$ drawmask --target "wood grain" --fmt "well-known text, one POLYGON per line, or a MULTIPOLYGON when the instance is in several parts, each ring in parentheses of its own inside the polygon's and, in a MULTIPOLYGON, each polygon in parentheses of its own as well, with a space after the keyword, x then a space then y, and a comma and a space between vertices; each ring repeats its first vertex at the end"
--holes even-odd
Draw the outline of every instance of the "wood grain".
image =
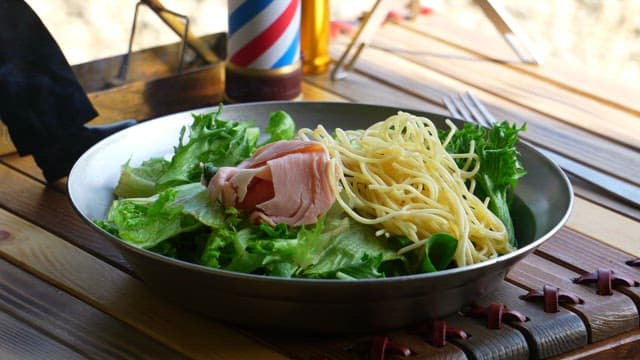
POLYGON ((640 352, 640 330, 634 330, 632 332, 614 337, 604 341, 588 345, 575 351, 563 354, 552 359, 574 360, 581 359, 600 360, 623 359, 637 359, 640 352))
POLYGON ((310 83, 318 87, 339 95, 352 102, 372 104, 433 112, 444 113, 441 106, 426 102, 400 89, 391 88, 358 73, 350 73, 347 79, 338 81, 332 81, 328 73, 312 77, 306 77, 305 81, 310 83))
MULTIPOLYGON (((371 341, 374 336, 387 336, 389 341, 411 349, 410 359, 458 360, 467 359, 465 353, 458 347, 449 342, 443 347, 436 347, 429 344, 426 336, 412 333, 402 330, 381 334, 373 334, 334 336, 325 336, 305 334, 300 335, 290 334, 273 334, 257 333, 256 335, 274 345, 278 350, 294 359, 320 359, 343 360, 365 358, 369 354, 371 341)), ((384 359, 399 359, 404 357, 390 351, 384 359)))
POLYGON ((5 165, 0 164, 0 181, 2 185, 0 189, 0 207, 15 214, 23 219, 43 228, 52 233, 62 237, 67 241, 81 248, 123 270, 131 273, 129 266, 113 246, 99 237, 95 231, 88 224, 84 223, 72 207, 68 197, 52 186, 43 186, 43 184, 13 170, 5 165))
MULTIPOLYGON (((637 150, 605 140, 601 136, 561 121, 552 115, 524 106, 504 95, 515 92, 505 85, 486 84, 486 72, 500 72, 499 64, 483 63, 474 66, 481 67, 473 72, 465 62, 455 67, 461 72, 469 72, 468 76, 463 74, 453 78, 447 74, 431 68, 434 62, 446 69, 453 68, 449 63, 452 59, 435 59, 409 51, 398 51, 392 54, 373 47, 366 47, 355 66, 358 72, 406 91, 431 103, 440 104, 443 96, 472 89, 475 95, 484 102, 497 119, 507 119, 520 123, 527 123, 527 131, 523 133, 522 137, 539 146, 547 148, 616 176, 623 175, 628 180, 637 184, 640 177, 640 159, 637 155, 637 150), (474 72, 484 80, 474 82, 474 72), (611 153, 617 154, 613 159, 611 153)), ((386 29, 380 41, 386 41, 390 43, 400 43, 398 38, 404 34, 389 33, 386 29)), ((335 57, 343 50, 337 42, 332 47, 332 53, 335 57)), ((626 130, 620 129, 635 138, 633 129, 626 130)), ((350 92, 352 97, 357 97, 357 88, 350 92)), ((472 58, 465 61, 476 64, 472 58)), ((562 109, 553 112, 565 114, 562 109)), ((580 122, 586 123, 586 119, 580 118, 580 122)), ((522 80, 518 85, 529 82, 522 80)), ((352 81, 348 78, 344 82, 352 81)), ((603 121, 598 122, 604 126, 603 121)), ((605 124, 610 128, 611 124, 605 124)))
POLYGON ((580 285, 573 282, 580 274, 533 254, 527 257, 513 267, 506 277, 516 285, 529 289, 541 289, 545 285, 552 285, 563 291, 575 294, 583 300, 584 304, 572 305, 565 305, 568 309, 577 313, 586 323, 590 342, 597 342, 638 328, 639 320, 638 311, 632 299, 616 291, 610 296, 597 295, 593 285, 580 285))
POLYGON ((608 138, 613 141, 640 149, 640 124, 636 121, 638 116, 619 110, 540 80, 496 63, 479 59, 472 54, 421 35, 421 34, 393 24, 389 24, 380 29, 373 42, 374 46, 392 49, 402 56, 418 61, 424 67, 435 70, 447 76, 485 90, 521 106, 552 117, 572 125, 608 138), (415 49, 404 49, 414 51, 410 53, 398 48, 399 39, 403 39, 404 44, 419 44, 424 51, 420 56, 416 55, 415 49), (446 54, 446 56, 431 56, 426 60, 424 55, 433 54, 446 54))
POLYGON ((125 119, 134 119, 142 121, 168 114, 206 106, 216 105, 223 101, 224 94, 224 64, 214 64, 179 74, 148 81, 139 81, 102 91, 89 93, 89 98, 100 115, 88 124, 97 124, 108 123, 125 119))
POLYGON ((477 301, 477 305, 485 307, 492 303, 502 303, 509 309, 515 310, 526 316, 528 320, 524 322, 512 321, 507 322, 508 325, 517 329, 522 333, 527 341, 531 359, 547 358, 565 353, 585 346, 588 342, 587 329, 581 318, 568 310, 562 308, 556 313, 548 313, 544 312, 542 303, 534 303, 526 301, 520 298, 527 293, 527 291, 505 282, 493 292, 477 301))
POLYGON ((0 257, 1 257, 91 305, 103 312, 112 316, 169 347, 190 357, 220 359, 244 359, 248 358, 277 359, 283 357, 229 328, 172 304, 163 301, 146 289, 141 282, 36 226, 5 211, 0 209, 0 227, 7 235, 0 244, 0 257))
POLYGON ((180 354, 98 310, 0 259, 0 309, 13 315, 33 328, 88 358, 153 358, 174 359, 183 358, 180 354))
POLYGON ((632 256, 640 257, 640 222, 634 220, 597 205, 587 200, 576 198, 572 212, 567 222, 568 227, 598 240, 612 247, 619 249, 623 249, 632 256))
POLYGON ((462 348, 470 359, 500 359, 504 360, 529 359, 530 355, 528 344, 524 336, 520 331, 508 326, 503 326, 499 329, 488 329, 485 322, 479 319, 469 318, 457 315, 446 318, 447 324, 453 326, 463 329, 470 337, 467 339, 462 339, 452 338, 451 342, 462 348))
POLYGON ((85 359, 86 357, 63 344, 32 328, 11 316, 0 309, 0 358, 8 360, 37 359, 43 359, 48 358, 55 353, 57 357, 71 360, 76 359, 85 359))
MULTIPOLYGON (((543 59, 542 64, 538 66, 523 64, 506 42, 497 33, 491 34, 465 29, 448 19, 446 14, 433 13, 428 16, 417 17, 414 21, 403 22, 402 26, 412 29, 433 39, 465 50, 478 56, 518 70, 529 76, 535 77, 567 90, 598 101, 606 105, 621 109, 637 116, 640 115, 640 106, 637 95, 640 90, 637 86, 633 86, 610 80, 603 82, 600 74, 592 73, 578 67, 570 66, 563 62, 552 58, 543 59)), ((532 44, 535 49, 537 44, 532 44)))

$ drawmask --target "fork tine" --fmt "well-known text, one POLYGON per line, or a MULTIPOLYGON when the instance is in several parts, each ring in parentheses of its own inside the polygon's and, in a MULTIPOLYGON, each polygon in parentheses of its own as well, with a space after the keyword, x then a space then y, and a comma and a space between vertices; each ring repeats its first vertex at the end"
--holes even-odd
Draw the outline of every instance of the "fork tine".
POLYGON ((489 122, 478 109, 473 101, 470 97, 470 92, 465 93, 460 95, 460 98, 462 103, 473 117, 473 121, 483 126, 490 126, 489 122))
POLYGON ((458 116, 457 117, 465 120, 469 122, 475 122, 475 120, 473 116, 469 111, 467 107, 464 103, 461 96, 451 96, 450 98, 452 106, 456 109, 456 114, 458 114, 458 116))
POLYGON ((497 122, 496 121, 496 120, 493 116, 487 109, 482 102, 480 102, 478 98, 472 93, 469 91, 466 92, 467 96, 479 111, 482 115, 482 116, 487 122, 486 126, 490 126, 497 122))
POLYGON ((456 118, 460 118, 462 117, 460 113, 458 111, 453 101, 452 97, 448 96, 446 96, 442 98, 443 105, 444 104, 452 117, 456 118))

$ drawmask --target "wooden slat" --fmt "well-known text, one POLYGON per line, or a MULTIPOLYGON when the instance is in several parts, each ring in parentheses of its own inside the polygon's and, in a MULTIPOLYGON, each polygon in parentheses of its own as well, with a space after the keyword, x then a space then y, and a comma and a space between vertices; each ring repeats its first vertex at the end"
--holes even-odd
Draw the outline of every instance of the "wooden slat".
MULTIPOLYGON (((473 89, 474 94, 482 100, 497 119, 506 119, 520 123, 527 123, 527 131, 522 134, 523 138, 535 144, 558 152, 614 175, 621 176, 634 183, 640 184, 640 158, 634 150, 606 141, 597 135, 576 128, 569 124, 558 122, 554 118, 515 104, 478 87, 473 89), (612 159, 611 154, 617 154, 612 159)), ((468 90, 476 85, 457 80, 425 67, 423 63, 430 63, 429 59, 416 55, 399 56, 401 52, 391 54, 369 46, 362 53, 356 65, 356 70, 379 81, 385 82, 412 95, 425 100, 425 104, 436 104, 441 107, 434 112, 449 114, 440 104, 443 96, 468 90)), ((357 99, 365 89, 355 86, 349 90, 350 97, 357 99)), ((335 56, 344 50, 340 43, 335 43, 332 47, 332 54, 335 56)), ((350 73, 348 78, 337 83, 353 81, 354 73, 350 73)))
POLYGON ((626 334, 620 335, 598 343, 590 344, 582 348, 569 353, 566 353, 552 359, 574 360, 581 359, 600 360, 623 359, 636 359, 640 353, 640 330, 635 330, 626 334))
POLYGON ((2 185, 0 189, 0 207, 7 210, 36 225, 40 226, 57 235, 63 237, 68 241, 105 260, 125 271, 131 272, 128 264, 113 246, 99 237, 97 233, 81 220, 72 206, 67 196, 54 187, 44 186, 40 183, 11 169, 5 165, 0 164, 0 181, 2 185))
POLYGON ((157 295, 150 293, 141 282, 73 246, 61 239, 3 210, 0 210, 0 228, 7 235, 0 244, 0 256, 54 285, 81 299, 85 302, 114 317, 156 340, 190 357, 220 359, 244 359, 248 358, 277 359, 282 357, 235 331, 216 322, 159 299, 157 295))
MULTIPOLYGON (((635 281, 640 285, 640 268, 627 265, 627 261, 637 258, 627 253, 614 248, 584 235, 567 229, 562 229, 558 234, 548 241, 543 244, 537 251, 539 255, 567 267, 571 268, 580 273, 588 273, 593 272, 599 269, 608 269, 613 271, 614 275, 619 275, 635 281)), ((629 287, 623 284, 615 285, 617 290, 627 295, 635 302, 637 307, 640 308, 640 286, 633 286, 629 287)))
POLYGON ((540 246, 536 251, 539 255, 580 272, 586 273, 598 268, 607 268, 625 276, 640 280, 640 268, 629 266, 625 262, 636 258, 633 255, 618 249, 612 247, 604 243, 565 227, 554 236, 540 246))
MULTIPOLYGON (((388 333, 374 334, 327 336, 308 334, 272 334, 256 333, 263 339, 274 345, 278 350, 294 359, 320 359, 343 360, 365 358, 369 355, 371 340, 376 336, 386 336, 390 342, 409 348, 412 354, 410 359, 423 359, 444 360, 467 359, 465 353, 458 347, 449 342, 444 347, 436 347, 428 343, 426 336, 421 334, 414 334, 404 330, 399 330, 388 333)), ((401 358, 400 354, 390 351, 384 359, 391 359, 401 358)))
POLYGON ((574 194, 576 196, 589 201, 609 210, 629 218, 640 223, 640 208, 631 203, 609 195, 586 181, 575 177, 569 174, 569 178, 573 188, 574 194))
POLYGON ((470 318, 459 315, 454 315, 445 319, 447 324, 462 329, 469 335, 469 339, 462 339, 452 338, 450 341, 463 349, 469 358, 476 359, 526 360, 530 358, 529 348, 526 340, 523 334, 514 328, 507 326, 503 326, 498 329, 490 329, 486 327, 486 322, 479 319, 470 318))
POLYGON ((585 325, 579 316, 565 309, 560 308, 558 313, 544 313, 542 302, 536 303, 529 302, 519 298, 528 292, 504 281, 497 289, 475 303, 479 306, 486 307, 492 303, 502 303, 509 309, 515 310, 526 316, 528 320, 524 322, 512 321, 506 323, 522 332, 527 340, 531 358, 547 358, 575 350, 586 345, 588 341, 587 330, 585 325))
POLYGON ((315 85, 315 79, 320 76, 315 76, 311 75, 306 77, 301 86, 302 90, 302 101, 316 101, 339 102, 344 102, 348 101, 345 97, 338 94, 333 91, 328 91, 327 89, 319 87, 315 85))
POLYGON ((0 358, 7 360, 40 359, 50 358, 53 353, 57 357, 71 360, 76 359, 85 359, 86 357, 63 344, 32 328, 4 312, 0 308, 0 358))
POLYGON ((508 99, 512 102, 563 121, 572 125, 601 135, 610 139, 640 149, 640 140, 637 136, 640 132, 637 115, 628 113, 530 76, 519 71, 491 62, 479 59, 473 54, 428 38, 418 33, 393 24, 388 24, 380 29, 373 42, 375 46, 398 49, 399 39, 403 39, 405 44, 420 44, 420 49, 426 49, 422 55, 416 55, 414 48, 412 53, 397 51, 400 55, 418 61, 427 68, 433 69, 453 78, 508 99), (425 53, 448 54, 446 57, 433 56, 426 58, 425 53))
POLYGON ((580 274, 535 255, 527 257, 512 268, 506 277, 511 281, 519 286, 528 289, 542 289, 544 285, 552 285, 564 291, 575 294, 583 300, 584 304, 572 305, 564 305, 569 309, 576 312, 586 321, 590 342, 597 342, 638 328, 639 321, 638 310, 630 298, 616 291, 610 296, 597 295, 595 289, 590 286, 580 285, 573 282, 580 274))
POLYGON ((634 220, 599 206, 586 200, 577 197, 575 198, 574 207, 567 223, 568 227, 598 240, 615 248, 624 250, 633 256, 640 257, 640 222, 634 220))
POLYGON ((90 358, 165 358, 179 359, 181 355, 92 307, 0 259, 0 308, 33 327, 71 348, 76 352, 90 358))
POLYGON ((352 102, 373 104, 426 111, 444 113, 441 106, 430 103, 406 93, 405 91, 386 86, 377 81, 357 73, 349 74, 348 80, 336 81, 331 80, 329 74, 324 74, 312 77, 305 77, 306 81, 316 86, 335 93, 340 96, 352 102))
POLYGON ((592 73, 579 67, 572 66, 550 57, 542 60, 542 64, 538 66, 523 64, 506 42, 496 33, 489 34, 481 31, 474 31, 460 27, 448 18, 446 14, 433 14, 429 16, 417 17, 415 21, 402 22, 402 26, 408 27, 438 41, 464 49, 481 57, 499 62, 504 66, 508 66, 534 77, 542 79, 557 86, 592 98, 605 104, 616 107, 636 115, 640 116, 640 103, 637 98, 640 88, 608 79, 604 82, 602 74, 592 73))
POLYGON ((224 69, 223 64, 215 64, 180 74, 145 82, 139 81, 108 90, 90 93, 89 98, 100 115, 89 123, 94 124, 108 123, 124 119, 132 118, 141 121, 167 114, 207 106, 216 105, 222 102, 224 94, 224 69))

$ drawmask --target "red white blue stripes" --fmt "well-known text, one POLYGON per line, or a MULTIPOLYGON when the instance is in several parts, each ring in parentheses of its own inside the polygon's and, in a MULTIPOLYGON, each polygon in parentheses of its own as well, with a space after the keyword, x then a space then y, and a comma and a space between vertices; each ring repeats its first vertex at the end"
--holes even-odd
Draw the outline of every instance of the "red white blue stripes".
POLYGON ((228 0, 229 22, 228 59, 231 64, 241 67, 256 69, 276 69, 294 64, 300 60, 300 0, 228 0))

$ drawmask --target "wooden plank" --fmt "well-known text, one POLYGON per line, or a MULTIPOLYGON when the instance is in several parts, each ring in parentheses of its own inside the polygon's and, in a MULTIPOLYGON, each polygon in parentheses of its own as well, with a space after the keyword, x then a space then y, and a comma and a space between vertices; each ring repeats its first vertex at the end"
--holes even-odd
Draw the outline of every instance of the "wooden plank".
POLYGON ((476 304, 485 308, 492 303, 504 304, 508 309, 515 310, 526 316, 528 321, 523 322, 513 321, 507 322, 508 325, 517 329, 522 332, 527 341, 530 354, 533 359, 547 358, 565 353, 585 346, 588 342, 587 329, 579 316, 561 307, 557 313, 548 313, 544 312, 542 303, 532 303, 519 298, 528 292, 504 281, 495 291, 478 300, 476 304))
POLYGON ((44 186, 40 183, 11 169, 5 165, 0 164, 0 181, 2 185, 0 189, 0 207, 17 215, 61 237, 100 258, 109 262, 120 269, 131 273, 130 267, 120 254, 110 243, 99 237, 97 233, 77 215, 66 195, 57 189, 50 186, 44 186))
POLYGON ((107 357, 112 358, 183 358, 180 354, 151 339, 147 336, 134 330, 130 327, 31 275, 0 259, 0 308, 34 328, 86 357, 93 358, 107 357))
POLYGON ((224 64, 215 64, 186 72, 180 75, 173 75, 168 77, 147 81, 139 81, 127 84, 116 88, 90 93, 89 98, 100 115, 89 123, 94 124, 108 123, 124 119, 132 118, 141 121, 167 114, 218 104, 223 101, 224 89, 224 64))
MULTIPOLYGON (((411 349, 410 359, 459 360, 467 359, 465 353, 458 347, 448 342, 444 347, 436 347, 429 344, 426 338, 418 334, 411 334, 403 329, 385 334, 370 334, 335 336, 329 335, 325 336, 309 334, 272 334, 256 333, 263 339, 273 345, 280 351, 294 359, 320 359, 343 360, 365 358, 369 355, 371 340, 376 336, 380 337, 386 336, 390 342, 411 349)), ((404 358, 399 354, 390 352, 386 354, 385 359, 395 359, 404 358)))
POLYGON ((640 257, 640 222, 619 214, 578 197, 575 200, 572 212, 567 222, 568 227, 596 239, 617 249, 621 249, 633 256, 640 257))
POLYGON ((581 359, 600 360, 623 359, 637 359, 640 352, 640 330, 634 330, 634 331, 621 335, 596 343, 588 345, 572 352, 563 354, 553 359, 574 360, 581 359))
POLYGON ((575 312, 586 322, 589 336, 589 342, 596 342, 637 329, 640 323, 637 309, 633 301, 628 297, 616 291, 610 296, 597 295, 595 289, 590 286, 580 285, 573 282, 580 274, 536 255, 527 257, 513 267, 507 275, 507 279, 517 285, 529 290, 533 289, 540 290, 545 285, 552 285, 563 291, 575 294, 583 300, 584 304, 572 305, 563 305, 568 309, 575 312))
POLYGON ((575 177, 569 174, 569 178, 573 188, 574 194, 576 196, 589 201, 611 211, 629 218, 640 223, 640 208, 631 203, 609 195, 586 181, 575 177))
POLYGON ((344 102, 348 101, 345 97, 338 94, 332 91, 328 91, 327 89, 318 87, 314 83, 317 75, 308 75, 310 76, 305 76, 301 86, 302 90, 302 101, 315 101, 338 102, 344 102))
MULTIPOLYGON (((561 230, 558 234, 538 248, 537 253, 541 256, 554 262, 570 268, 582 274, 590 273, 602 269, 608 269, 613 271, 614 275, 618 275, 634 281, 640 284, 640 268, 630 266, 625 262, 635 259, 636 257, 584 235, 565 228, 561 230)), ((617 290, 627 295, 635 302, 637 307, 640 309, 640 286, 627 286, 623 284, 614 285, 617 290)))
POLYGON ((16 151, 16 149, 11 140, 8 129, 4 123, 3 123, 0 118, 0 155, 5 154, 12 153, 16 151))
MULTIPOLYGON (((447 44, 461 48, 480 57, 500 63, 504 66, 513 68, 568 90, 594 99, 603 103, 640 116, 640 103, 638 99, 640 88, 604 78, 601 74, 593 73, 581 67, 571 66, 560 60, 553 58, 543 59, 542 64, 538 66, 523 64, 506 42, 496 33, 491 34, 481 31, 473 31, 457 25, 444 14, 434 14, 418 17, 413 21, 401 22, 402 26, 410 28, 431 38, 447 44)), ((536 44, 532 44, 534 48, 536 44)))
POLYGON ((244 359, 249 358, 278 359, 283 357, 230 328, 162 300, 145 288, 143 284, 138 280, 36 226, 0 209, 0 228, 5 234, 4 240, 0 243, 0 257, 18 265, 23 269, 62 289, 156 340, 190 357, 220 359, 244 359))
POLYGON ((403 91, 389 86, 357 73, 350 73, 348 80, 334 81, 330 79, 330 75, 327 73, 311 77, 305 77, 306 81, 318 87, 332 92, 352 102, 372 104, 425 111, 443 113, 442 107, 425 101, 403 91))
POLYGON ((393 24, 388 24, 380 29, 373 42, 375 46, 397 49, 398 54, 455 79, 485 90, 519 105, 548 116, 552 116, 564 122, 610 139, 611 140, 640 150, 640 124, 637 120, 638 116, 627 113, 529 76, 520 72, 497 65, 492 62, 482 61, 464 51, 430 39, 420 34, 393 24), (414 52, 404 52, 397 47, 401 44, 418 44, 430 52, 450 54, 446 58, 434 56, 426 59, 423 53, 420 57, 414 52))
POLYGON ((593 238, 565 227, 547 241, 542 244, 536 251, 539 255, 582 273, 590 272, 599 268, 607 268, 612 270, 617 273, 640 281, 640 268, 633 267, 626 264, 626 261, 637 258, 635 256, 619 249, 617 249, 593 238))
MULTIPOLYGON (((640 185, 640 159, 636 151, 622 145, 612 143, 595 134, 578 129, 571 125, 557 121, 554 117, 545 115, 515 104, 509 100, 484 90, 480 87, 472 90, 487 106, 497 119, 504 119, 527 124, 527 131, 522 134, 523 138, 539 146, 552 150, 616 176, 623 174, 625 179, 640 185)), ((436 112, 449 114, 441 106, 441 101, 444 96, 468 90, 476 85, 457 80, 430 69, 422 64, 429 61, 416 55, 409 59, 371 47, 364 50, 355 66, 357 71, 376 80, 387 84, 440 107, 436 112)), ((351 97, 356 99, 364 89, 354 86, 348 90, 351 97)), ((340 54, 343 49, 339 42, 331 47, 333 56, 340 54)), ((347 79, 337 82, 352 82, 355 73, 351 72, 347 79)))
POLYGON ((86 357, 63 344, 32 328, 6 313, 0 307, 0 358, 7 360, 40 359, 45 359, 50 358, 53 353, 60 359, 86 359, 86 357))
POLYGON ((456 314, 445 319, 447 324, 464 330, 470 337, 466 339, 461 339, 453 338, 450 341, 463 349, 469 358, 474 359, 491 359, 512 360, 521 359, 525 360, 530 358, 530 354, 527 342, 522 333, 514 328, 507 326, 503 326, 498 329, 490 329, 486 327, 486 322, 479 319, 470 318, 456 314))

